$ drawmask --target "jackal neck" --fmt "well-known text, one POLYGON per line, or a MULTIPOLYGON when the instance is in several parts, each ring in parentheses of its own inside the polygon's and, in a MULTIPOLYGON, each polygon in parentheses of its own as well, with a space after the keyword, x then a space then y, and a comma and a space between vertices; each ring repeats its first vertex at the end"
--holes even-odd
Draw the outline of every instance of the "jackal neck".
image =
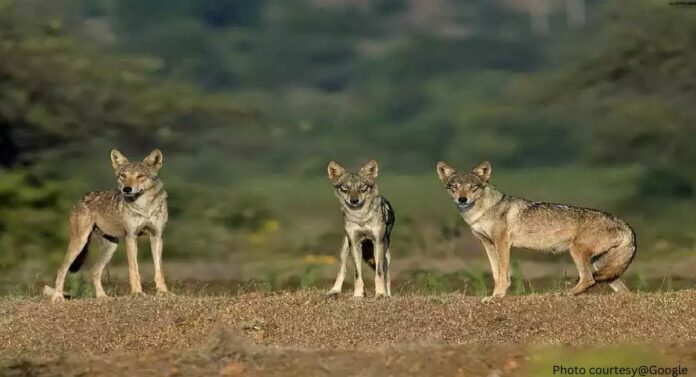
POLYGON ((161 208, 162 204, 166 205, 167 194, 161 181, 158 178, 152 185, 145 190, 143 192, 137 199, 131 202, 124 199, 122 200, 123 206, 126 210, 133 212, 145 217, 151 217, 153 213, 161 208))
POLYGON ((354 209, 349 207, 343 202, 341 208, 344 215, 345 221, 355 223, 363 225, 368 222, 373 218, 375 214, 379 213, 378 209, 379 209, 381 201, 381 196, 376 196, 369 201, 364 204, 360 209, 354 209))
POLYGON ((474 203, 473 207, 466 211, 460 213, 466 223, 471 226, 480 220, 489 210, 502 201, 505 196, 505 194, 498 190, 493 185, 489 185, 484 188, 485 192, 479 200, 474 203))

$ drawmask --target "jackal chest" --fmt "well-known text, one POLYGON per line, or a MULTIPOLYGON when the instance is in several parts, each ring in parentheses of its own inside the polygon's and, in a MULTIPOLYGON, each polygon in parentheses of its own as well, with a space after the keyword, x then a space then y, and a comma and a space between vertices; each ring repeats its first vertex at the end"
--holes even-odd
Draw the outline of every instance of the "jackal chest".
POLYGON ((377 221, 371 221, 364 223, 357 223, 346 221, 345 226, 345 231, 348 236, 355 241, 369 240, 373 241, 379 239, 383 236, 384 230, 384 224, 377 221))
POLYGON ((167 221, 167 212, 166 207, 160 207, 150 211, 135 211, 125 206, 122 211, 122 220, 123 226, 127 234, 141 235, 146 233, 151 234, 158 234, 163 228, 167 221))

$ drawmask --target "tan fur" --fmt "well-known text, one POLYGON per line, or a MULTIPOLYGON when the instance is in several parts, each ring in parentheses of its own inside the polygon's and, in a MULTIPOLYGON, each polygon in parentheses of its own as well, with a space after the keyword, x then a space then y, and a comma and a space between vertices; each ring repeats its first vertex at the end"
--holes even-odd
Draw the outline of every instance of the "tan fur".
POLYGON ((377 297, 391 296, 390 282, 390 267, 391 261, 390 236, 394 223, 394 212, 389 203, 384 197, 380 196, 376 180, 378 176, 379 170, 377 162, 373 160, 367 163, 356 173, 349 172, 334 161, 329 162, 327 169, 328 176, 335 188, 335 195, 340 201, 344 219, 344 231, 345 235, 340 255, 341 260, 338 275, 334 285, 329 292, 329 297, 338 299, 346 273, 347 256, 352 253, 355 270, 355 276, 354 297, 364 297, 364 286, 361 267, 362 260, 366 261, 370 267, 375 270, 375 293, 377 297))
POLYGON ((558 252, 569 251, 579 273, 579 283, 567 293, 575 295, 583 292, 597 282, 606 281, 617 291, 628 291, 619 279, 634 257, 636 249, 635 233, 625 222, 611 215, 595 210, 548 203, 538 203, 505 195, 489 183, 492 169, 489 162, 482 162, 470 172, 460 173, 442 161, 436 165, 438 175, 455 202, 461 215, 474 234, 482 243, 488 256, 495 285, 493 295, 483 299, 488 302, 493 298, 504 297, 510 284, 510 271, 509 258, 511 246, 547 252, 558 252))
POLYGON ((46 287, 45 292, 51 294, 53 301, 60 301, 64 299, 63 291, 66 274, 81 253, 85 253, 87 244, 92 237, 99 243, 101 251, 100 259, 95 265, 92 272, 92 278, 98 298, 107 297, 101 282, 102 272, 116 249, 116 239, 125 238, 131 292, 135 295, 143 295, 137 260, 137 237, 144 234, 149 235, 155 271, 155 281, 158 294, 168 294, 162 269, 162 234, 168 219, 167 202, 167 194, 158 176, 163 160, 162 153, 155 148, 143 161, 130 162, 119 150, 113 149, 111 153, 111 159, 120 190, 87 193, 72 209, 69 220, 69 233, 70 239, 67 253, 58 271, 55 288, 46 287))

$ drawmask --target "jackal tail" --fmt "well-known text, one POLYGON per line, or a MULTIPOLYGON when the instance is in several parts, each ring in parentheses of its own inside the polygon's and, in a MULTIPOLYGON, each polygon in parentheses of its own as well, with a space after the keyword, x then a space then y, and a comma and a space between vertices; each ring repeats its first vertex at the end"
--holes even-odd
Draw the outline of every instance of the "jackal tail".
POLYGON ((92 234, 90 232, 90 235, 84 245, 80 252, 72 263, 69 267, 69 272, 73 273, 79 271, 86 259, 91 238, 92 234))
POLYGON ((627 269, 635 256, 637 248, 637 242, 635 232, 629 228, 630 234, 626 238, 619 246, 615 247, 600 255, 592 262, 595 269, 593 276, 596 282, 611 282, 619 278, 622 273, 627 269))
MULTIPOLYGON (((56 290, 52 287, 45 285, 42 291, 43 295, 51 297, 54 295, 55 291, 56 290)), ((66 299, 71 299, 72 297, 71 295, 64 293, 63 296, 66 299)))
POLYGON ((362 250, 362 257, 364 261, 368 264, 373 271, 376 270, 376 266, 374 252, 374 244, 368 240, 363 241, 361 246, 362 250))

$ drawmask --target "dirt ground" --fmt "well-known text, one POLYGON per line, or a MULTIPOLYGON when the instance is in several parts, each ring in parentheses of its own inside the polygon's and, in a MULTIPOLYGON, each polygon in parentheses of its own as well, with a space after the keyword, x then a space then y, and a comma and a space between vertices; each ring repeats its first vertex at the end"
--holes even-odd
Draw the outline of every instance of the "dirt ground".
POLYGON ((82 299, 54 305, 43 299, 1 299, 0 304, 0 376, 86 376, 137 375, 168 376, 315 375, 320 376, 445 375, 458 376, 552 375, 552 364, 563 362, 585 363, 594 360, 606 366, 606 355, 629 355, 622 362, 628 365, 650 362, 672 366, 682 365, 696 371, 696 290, 629 295, 591 294, 574 298, 558 295, 532 295, 507 298, 494 304, 481 304, 478 298, 460 295, 351 299, 346 293, 337 301, 329 300, 319 291, 268 294, 258 293, 227 297, 117 298, 108 300, 82 299))

